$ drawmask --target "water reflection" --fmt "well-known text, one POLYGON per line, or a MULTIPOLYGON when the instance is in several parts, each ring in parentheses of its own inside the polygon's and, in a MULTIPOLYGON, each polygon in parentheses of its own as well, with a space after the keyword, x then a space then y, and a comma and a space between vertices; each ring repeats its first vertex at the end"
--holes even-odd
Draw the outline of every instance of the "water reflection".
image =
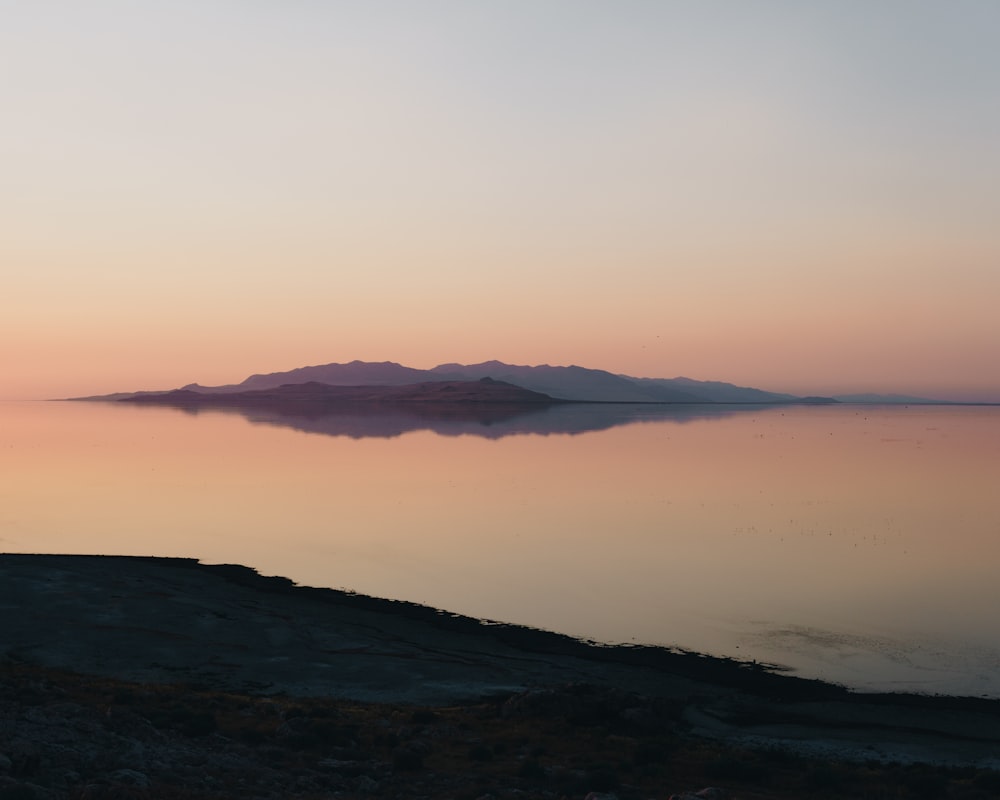
POLYGON ((580 434, 605 430, 620 426, 649 422, 686 423, 760 412, 765 407, 749 404, 663 404, 573 403, 539 407, 508 405, 427 406, 415 405, 409 408, 357 407, 329 410, 305 408, 296 403, 273 403, 262 409, 261 404, 202 407, 164 403, 156 405, 174 408, 193 415, 220 413, 240 416, 253 424, 290 428, 302 432, 359 439, 368 437, 391 438, 418 431, 427 431, 443 436, 469 435, 495 439, 516 435, 580 434))
POLYGON ((192 412, 114 403, 49 403, 0 408, 0 549, 11 552, 102 553, 196 557, 210 563, 241 563, 304 583, 418 602, 477 617, 526 624, 604 641, 644 642, 788 665, 807 675, 864 687, 1000 695, 1000 585, 995 576, 1000 557, 1000 408, 911 408, 580 405, 489 418, 429 419, 415 414, 283 416, 273 410, 192 412))

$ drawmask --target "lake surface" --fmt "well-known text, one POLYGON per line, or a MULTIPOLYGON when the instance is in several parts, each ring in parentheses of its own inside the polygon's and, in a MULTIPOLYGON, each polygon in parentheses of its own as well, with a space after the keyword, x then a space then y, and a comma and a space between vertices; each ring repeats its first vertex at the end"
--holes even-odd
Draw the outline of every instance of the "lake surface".
POLYGON ((473 616, 536 626, 600 641, 652 643, 788 666, 798 673, 860 688, 1000 696, 1000 407, 890 406, 713 407, 573 406, 517 415, 295 415, 270 412, 191 412, 105 403, 0 403, 0 551, 178 556, 243 564, 302 583, 418 602, 473 616))

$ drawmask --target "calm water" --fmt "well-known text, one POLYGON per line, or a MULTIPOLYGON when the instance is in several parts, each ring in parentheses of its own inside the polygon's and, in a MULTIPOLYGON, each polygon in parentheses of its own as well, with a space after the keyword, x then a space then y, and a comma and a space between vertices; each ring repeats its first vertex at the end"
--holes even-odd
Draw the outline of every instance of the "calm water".
POLYGON ((0 550, 10 552, 151 554, 240 563, 302 582, 415 601, 470 615, 543 627, 598 640, 654 643, 790 666, 799 672, 859 688, 1000 695, 1000 407, 843 407, 723 408, 576 407, 511 418, 295 417, 279 414, 198 413, 91 403, 0 403, 0 550))

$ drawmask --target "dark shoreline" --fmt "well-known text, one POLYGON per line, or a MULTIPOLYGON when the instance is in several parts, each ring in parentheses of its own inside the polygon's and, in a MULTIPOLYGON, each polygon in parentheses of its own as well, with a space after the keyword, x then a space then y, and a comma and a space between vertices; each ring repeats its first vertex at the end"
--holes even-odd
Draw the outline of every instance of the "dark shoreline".
POLYGON ((541 656, 572 657, 600 663, 611 663, 653 670, 765 696, 780 696, 801 699, 835 699, 846 702, 890 700, 916 706, 946 702, 985 710, 1000 709, 1000 698, 906 692, 877 692, 859 691, 831 682, 785 674, 779 666, 705 654, 672 647, 629 644, 607 644, 528 626, 477 618, 409 601, 375 597, 347 590, 301 585, 284 576, 267 576, 250 567, 237 564, 207 564, 195 558, 150 556, 17 554, 0 553, 0 559, 29 562, 52 559, 93 559, 126 565, 133 563, 164 565, 217 576, 227 582, 259 593, 304 598, 344 609, 389 614, 401 620, 421 621, 458 636, 488 636, 500 642, 541 656))
POLYGON ((866 694, 819 681, 781 674, 757 665, 657 647, 600 645, 545 631, 479 620, 407 602, 374 598, 339 590, 297 586, 287 578, 262 576, 250 568, 232 564, 209 565, 185 558, 0 554, 0 660, 126 680, 184 685, 262 696, 338 697, 342 700, 434 707, 477 702, 555 687, 584 684, 673 704, 692 734, 722 741, 859 760, 965 764, 1000 768, 1000 699, 909 694, 866 694))

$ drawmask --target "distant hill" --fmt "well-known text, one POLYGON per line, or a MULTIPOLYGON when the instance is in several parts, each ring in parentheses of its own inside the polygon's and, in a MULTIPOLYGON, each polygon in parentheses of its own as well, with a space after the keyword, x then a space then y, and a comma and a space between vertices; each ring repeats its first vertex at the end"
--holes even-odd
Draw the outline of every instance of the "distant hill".
POLYGON ((494 360, 470 365, 454 363, 441 364, 429 370, 416 369, 393 362, 356 362, 334 363, 299 368, 283 372, 252 375, 239 384, 212 387, 190 384, 182 389, 203 394, 220 394, 277 388, 282 385, 315 382, 333 386, 398 386, 429 382, 478 380, 487 377, 561 400, 592 402, 692 403, 778 403, 801 402, 804 398, 716 381, 699 381, 682 377, 668 379, 640 378, 577 366, 513 365, 494 360))
POLYGON ((155 394, 147 393, 119 399, 118 402, 190 408, 215 407, 273 407, 287 409, 292 407, 323 412, 338 407, 390 405, 488 405, 543 406, 565 402, 507 383, 485 378, 477 381, 437 381, 395 386, 334 386, 313 381, 279 386, 273 388, 226 392, 201 392, 185 389, 155 394))
POLYGON ((872 404, 946 404, 946 401, 899 394, 858 393, 860 394, 853 394, 838 395, 834 397, 838 402, 847 403, 872 404))
POLYGON ((669 394, 679 392, 685 392, 699 396, 711 398, 713 402, 740 403, 768 403, 793 402, 803 399, 793 395, 769 392, 754 388, 737 386, 729 383, 713 381, 699 381, 683 377, 669 379, 631 378, 633 382, 653 393, 669 394))
POLYGON ((577 366, 519 366, 506 364, 498 361, 489 361, 473 365, 447 364, 436 367, 430 371, 443 378, 456 379, 475 379, 488 376, 562 399, 613 402, 664 402, 687 403, 707 402, 710 398, 687 391, 665 389, 660 391, 646 389, 633 379, 601 370, 589 369, 577 366))
POLYGON ((331 364, 298 368, 286 372, 251 376, 238 385, 242 389, 272 388, 276 385, 315 382, 338 386, 376 386, 417 384, 428 380, 427 371, 403 366, 394 362, 365 362, 356 360, 346 364, 331 364))
POLYGON ((323 365, 302 367, 283 372, 252 375, 239 384, 212 387, 190 384, 181 388, 202 393, 228 393, 259 389, 270 389, 284 385, 314 382, 335 386, 384 386, 414 384, 440 379, 429 371, 406 367, 394 362, 365 362, 357 360, 345 364, 333 363, 323 365))

